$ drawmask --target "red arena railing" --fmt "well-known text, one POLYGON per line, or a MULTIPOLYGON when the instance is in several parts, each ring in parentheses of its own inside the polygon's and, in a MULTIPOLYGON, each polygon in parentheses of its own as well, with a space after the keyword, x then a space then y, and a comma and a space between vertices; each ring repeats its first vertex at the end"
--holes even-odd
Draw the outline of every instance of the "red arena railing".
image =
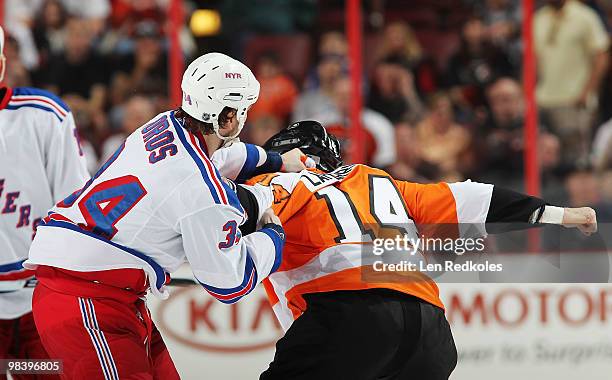
MULTIPOLYGON (((525 192, 534 196, 539 196, 541 191, 540 186, 540 173, 538 159, 538 119, 537 106, 535 97, 536 77, 536 57, 534 52, 533 33, 532 29, 534 2, 533 0, 522 0, 522 38, 524 43, 523 66, 523 87, 526 105, 524 129, 524 178, 525 192)), ((540 247, 540 238, 539 231, 535 230, 528 231, 528 246, 529 252, 537 252, 540 247)))
POLYGON ((168 91, 171 105, 175 107, 181 104, 182 95, 180 86, 185 65, 184 60, 184 56, 180 44, 180 34, 183 24, 184 13, 182 0, 171 0, 168 7, 168 23, 166 28, 166 32, 169 43, 168 58, 169 81, 168 86, 168 91))
POLYGON ((363 91, 362 90, 362 47, 363 43, 362 32, 362 23, 361 4, 360 0, 346 0, 345 17, 346 32, 349 48, 351 88, 350 120, 351 130, 351 140, 350 161, 353 163, 365 163, 365 156, 364 141, 365 137, 361 122, 362 102, 363 91))

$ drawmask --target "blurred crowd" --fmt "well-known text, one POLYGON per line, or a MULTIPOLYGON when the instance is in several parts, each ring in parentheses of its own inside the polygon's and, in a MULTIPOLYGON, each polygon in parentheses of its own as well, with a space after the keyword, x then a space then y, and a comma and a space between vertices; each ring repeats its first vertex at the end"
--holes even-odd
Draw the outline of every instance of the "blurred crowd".
MULTIPOLYGON (((486 181, 523 191, 524 128, 526 109, 522 78, 523 47, 520 0, 364 0, 364 53, 362 125, 365 131, 364 149, 368 164, 387 169, 396 178, 422 182, 471 180, 486 181)), ((92 171, 112 153, 124 137, 158 113, 169 109, 166 28, 168 0, 90 0, 85 3, 77 0, 5 0, 7 86, 39 86, 59 94, 72 108, 92 171)), ((186 17, 180 40, 186 62, 205 51, 220 50, 248 63, 261 83, 260 99, 250 111, 243 139, 260 145, 293 120, 318 119, 341 139, 345 152, 351 145, 350 112, 352 93, 348 44, 343 29, 343 1, 285 0, 223 1, 185 1, 186 17), (222 15, 219 36, 196 39, 187 27, 191 10, 210 5, 222 15)), ((610 68, 610 35, 608 23, 612 10, 596 0, 541 0, 533 21, 534 50, 537 57, 538 151, 544 196, 552 202, 567 202, 571 205, 590 205, 598 209, 600 220, 612 220, 612 72, 610 68)))

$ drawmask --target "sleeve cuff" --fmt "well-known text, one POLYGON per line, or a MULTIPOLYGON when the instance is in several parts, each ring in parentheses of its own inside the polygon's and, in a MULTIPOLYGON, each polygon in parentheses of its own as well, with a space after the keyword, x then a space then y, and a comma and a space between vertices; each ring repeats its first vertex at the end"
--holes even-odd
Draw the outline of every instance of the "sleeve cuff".
POLYGON ((564 212, 564 208, 555 206, 546 205, 539 221, 539 223, 556 224, 562 224, 563 220, 564 212))
POLYGON ((282 156, 277 152, 266 152, 267 157, 265 162, 260 166, 256 170, 257 174, 266 173, 272 173, 280 171, 283 165, 282 156))
POLYGON ((271 274, 277 271, 281 263, 282 257, 282 251, 284 246, 285 240, 285 235, 283 227, 279 225, 272 223, 266 223, 259 231, 269 236, 273 243, 275 248, 275 258, 270 274, 271 274))

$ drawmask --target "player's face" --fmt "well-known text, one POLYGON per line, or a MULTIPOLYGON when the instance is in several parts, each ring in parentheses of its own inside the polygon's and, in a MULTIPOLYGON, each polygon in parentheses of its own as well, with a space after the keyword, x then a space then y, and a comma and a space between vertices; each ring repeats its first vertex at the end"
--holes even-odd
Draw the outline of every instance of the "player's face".
POLYGON ((220 127, 219 133, 223 136, 230 136, 235 134, 238 128, 239 124, 236 114, 236 111, 233 110, 228 112, 225 122, 220 127))

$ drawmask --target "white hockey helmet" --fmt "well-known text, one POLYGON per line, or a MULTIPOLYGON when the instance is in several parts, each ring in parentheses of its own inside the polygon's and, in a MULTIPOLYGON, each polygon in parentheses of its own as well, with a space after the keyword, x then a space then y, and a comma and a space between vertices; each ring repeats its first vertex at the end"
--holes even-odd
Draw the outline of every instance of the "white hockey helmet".
POLYGON ((221 140, 230 140, 236 138, 244 126, 249 108, 258 100, 260 85, 251 71, 246 65, 230 57, 220 53, 208 53, 192 61, 183 75, 181 87, 183 94, 181 108, 192 117, 200 121, 212 124, 215 133, 221 140), (222 136, 219 132, 219 116, 225 107, 235 109, 239 125, 236 133, 231 136, 222 136))

